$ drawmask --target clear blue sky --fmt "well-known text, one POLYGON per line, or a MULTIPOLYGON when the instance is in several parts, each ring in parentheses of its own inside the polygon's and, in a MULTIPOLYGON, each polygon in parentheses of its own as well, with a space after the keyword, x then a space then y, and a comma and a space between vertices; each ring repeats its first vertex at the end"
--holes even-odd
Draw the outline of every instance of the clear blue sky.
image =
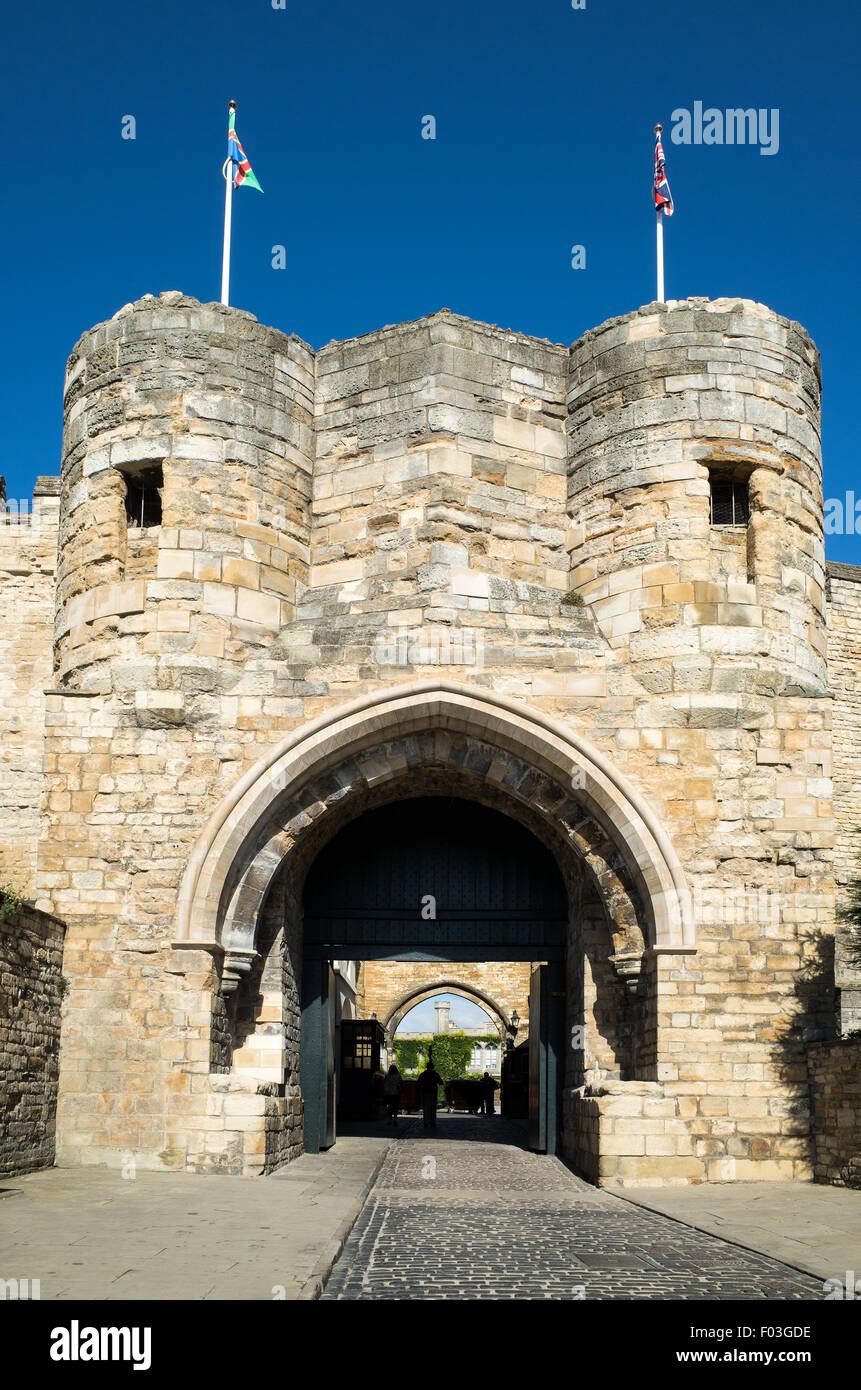
POLYGON ((489 1015, 477 1005, 460 996, 447 993, 438 995, 415 1006, 402 1020, 396 1031, 396 1035, 408 1032, 421 1032, 434 1033, 436 1020, 434 1004, 439 1001, 447 1001, 451 1004, 450 1023, 455 1030, 476 1027, 486 1027, 488 1033, 496 1031, 489 1015))
MULTIPOLYGON (((780 110, 780 152, 771 158, 750 147, 665 145, 676 214, 667 228, 667 294, 755 297, 807 325, 824 355, 826 496, 856 488, 859 278, 856 266, 859 211, 857 90, 860 24, 856 0, 790 7, 784 0, 728 0, 716 7, 685 1, 589 0, 582 11, 566 0, 387 0, 271 5, 271 0, 72 4, 49 1, 5 10, 2 73, 8 151, 4 183, 4 447, 0 465, 12 497, 28 496, 36 474, 58 472, 63 363, 80 332, 144 293, 176 288, 208 301, 219 293, 226 101, 239 101, 237 129, 266 194, 243 189, 235 196, 233 303, 315 345, 448 308, 567 344, 589 327, 654 298, 654 222, 650 197, 653 124, 681 106, 751 107, 780 110), (437 140, 421 140, 421 117, 436 116, 437 140), (270 268, 274 244, 287 247, 287 270, 270 268), (570 268, 573 244, 586 246, 586 270, 570 268), (120 139, 125 114, 136 119, 137 139, 120 139)), ((830 557, 861 563, 861 539, 851 535, 829 541, 830 557)))

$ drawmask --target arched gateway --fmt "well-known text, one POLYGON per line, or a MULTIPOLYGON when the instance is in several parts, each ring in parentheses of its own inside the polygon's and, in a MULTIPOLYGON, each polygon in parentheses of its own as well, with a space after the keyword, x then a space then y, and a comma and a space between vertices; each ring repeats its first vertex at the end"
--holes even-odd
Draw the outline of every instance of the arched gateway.
MULTIPOLYGON (((657 1078, 656 956, 694 948, 690 908, 682 869, 650 806, 601 754, 564 726, 513 701, 446 681, 426 681, 381 691, 326 715, 288 737, 244 777, 213 813, 189 861, 179 900, 177 947, 208 949, 221 963, 221 997, 229 1001, 219 1025, 213 1084, 269 1094, 265 1167, 296 1150, 304 1107, 304 1144, 313 1150, 332 1138, 326 1118, 334 960, 374 958, 440 960, 520 959, 544 965, 544 1011, 544 1148, 556 1148, 556 1094, 574 1094, 600 1078, 649 1081, 657 1078), (460 859, 455 877, 467 899, 453 905, 452 869, 416 859, 410 881, 412 898, 390 901, 382 894, 376 913, 368 896, 350 911, 348 883, 342 884, 337 912, 320 909, 319 881, 337 881, 339 833, 368 821, 385 806, 421 800, 426 806, 455 806, 460 859), (543 860, 561 888, 554 910, 532 897, 505 896, 503 863, 524 882, 543 860), (487 817, 496 815, 503 852, 480 879, 495 908, 464 877, 487 849, 487 817), (420 914, 423 898, 438 898, 437 918, 420 914), (302 902, 307 882, 317 886, 312 904, 302 902), (301 1036, 301 1085, 296 1071, 301 1036), (459 808, 474 805, 473 819, 459 808)), ((365 838, 369 856, 380 837, 365 838)), ((573 1152, 573 1134, 562 1141, 573 1152)))
POLYGON ((191 856, 178 898, 177 943, 222 946, 229 955, 249 948, 254 939, 258 911, 286 850, 303 838, 312 824, 363 791, 394 781, 413 770, 405 756, 386 758, 385 744, 432 732, 440 737, 433 758, 470 773, 468 758, 454 750, 457 735, 478 740, 501 756, 484 769, 481 779, 515 803, 533 807, 552 826, 564 802, 578 813, 578 820, 600 828, 640 889, 649 945, 673 950, 693 946, 693 921, 683 871, 668 838, 642 795, 587 741, 557 721, 489 691, 481 694, 451 681, 423 681, 373 693, 341 709, 331 710, 286 738, 246 774, 212 814, 191 856), (515 777, 511 758, 552 796, 550 805, 535 801, 534 787, 515 777), (329 804, 308 798, 323 776, 332 784, 329 804))

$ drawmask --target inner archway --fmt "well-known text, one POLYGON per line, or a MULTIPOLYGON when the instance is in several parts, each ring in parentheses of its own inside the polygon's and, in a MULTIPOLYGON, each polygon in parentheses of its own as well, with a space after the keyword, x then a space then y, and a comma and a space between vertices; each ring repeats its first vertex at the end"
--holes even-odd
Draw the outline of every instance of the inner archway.
MULTIPOLYGON (((421 993, 406 1009, 389 1035, 389 1055, 403 1082, 415 1081, 430 1062, 448 1085, 446 1099, 450 1112, 497 1113, 487 1103, 486 1087, 481 1084, 487 1076, 494 1082, 493 1091, 500 1089, 503 1062, 506 1057, 506 1030, 500 1019, 479 1004, 470 991, 460 988, 441 992, 421 993)), ((413 1109, 418 1110, 418 1099, 414 1092, 403 1099, 412 1101, 413 1109)), ((527 982, 530 967, 522 966, 527 982)), ((374 963, 377 970, 390 968, 374 963)))
POLYGON ((452 989, 442 991, 422 992, 405 1011, 391 1032, 392 1043, 411 1036, 432 1037, 452 1034, 490 1038, 499 1046, 501 1024, 464 989, 452 989))
MULTIPOLYGON (((446 994, 461 998, 481 1008, 503 1039, 509 1034, 516 1032, 511 1021, 511 1011, 474 982, 467 983, 463 978, 463 967, 459 967, 456 975, 417 980, 400 993, 397 999, 381 1017, 388 1034, 393 1037, 403 1021, 419 1004, 436 996, 446 994)), ((519 1017, 520 1022, 524 1016, 522 1008, 519 1017)))
MULTIPOLYGON (((349 1114, 358 1115, 362 1096, 373 1110, 373 1077, 382 1069, 391 1037, 379 1019, 341 1031, 348 1044, 343 1057, 332 1056, 330 971, 332 961, 359 958, 366 962, 400 963, 402 971, 421 970, 429 963, 442 974, 468 964, 490 972, 516 961, 526 976, 527 998, 531 971, 538 970, 557 979, 555 1012, 539 1016, 543 1069, 534 1089, 535 1127, 543 1135, 539 1147, 556 1151, 563 1075, 564 969, 572 923, 571 903, 563 876, 549 848, 519 821, 483 804, 460 797, 437 795, 401 799, 366 812, 332 837, 310 865, 302 897, 304 936, 302 1072, 306 1148, 325 1147, 334 1139, 338 1084, 350 1095, 349 1114)), ((401 1018, 428 988, 424 980, 409 988, 394 1012, 401 1018)), ((498 1020, 498 1062, 512 1019, 495 1010, 498 1020)))

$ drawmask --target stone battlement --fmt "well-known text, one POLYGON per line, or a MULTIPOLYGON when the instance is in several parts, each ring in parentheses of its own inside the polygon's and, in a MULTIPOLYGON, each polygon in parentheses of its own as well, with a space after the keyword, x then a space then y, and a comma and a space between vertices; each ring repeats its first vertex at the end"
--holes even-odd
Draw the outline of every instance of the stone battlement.
POLYGON ((31 498, 7 498, 5 477, 0 476, 0 528, 5 528, 0 534, 6 534, 10 531, 27 530, 34 532, 41 528, 56 531, 59 523, 60 493, 61 480, 59 476, 38 477, 31 498))

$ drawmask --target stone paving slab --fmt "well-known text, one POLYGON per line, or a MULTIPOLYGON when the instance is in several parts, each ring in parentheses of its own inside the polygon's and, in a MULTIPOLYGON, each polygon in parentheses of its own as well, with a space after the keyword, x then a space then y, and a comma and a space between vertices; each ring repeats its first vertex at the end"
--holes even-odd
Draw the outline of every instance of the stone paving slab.
POLYGON ((780 1260, 820 1278, 845 1280, 846 1271, 854 1270, 856 1279, 861 1279, 861 1191, 810 1183, 733 1183, 619 1192, 620 1196, 641 1207, 662 1214, 780 1260))
POLYGON ((436 1130, 424 1130, 419 1122, 411 1123, 393 1143, 362 1213, 325 1288, 322 1300, 693 1300, 786 1301, 823 1299, 822 1283, 767 1256, 747 1250, 633 1204, 572 1174, 560 1161, 526 1151, 522 1131, 503 1120, 440 1116, 436 1130))
POLYGON ((0 1182, 0 1278, 40 1279, 42 1300, 172 1300, 271 1299, 277 1294, 291 1300, 317 1297, 374 1180, 389 1143, 388 1137, 342 1138, 327 1154, 305 1155, 267 1179, 142 1172, 125 1181, 118 1170, 101 1168, 53 1169, 0 1182))

